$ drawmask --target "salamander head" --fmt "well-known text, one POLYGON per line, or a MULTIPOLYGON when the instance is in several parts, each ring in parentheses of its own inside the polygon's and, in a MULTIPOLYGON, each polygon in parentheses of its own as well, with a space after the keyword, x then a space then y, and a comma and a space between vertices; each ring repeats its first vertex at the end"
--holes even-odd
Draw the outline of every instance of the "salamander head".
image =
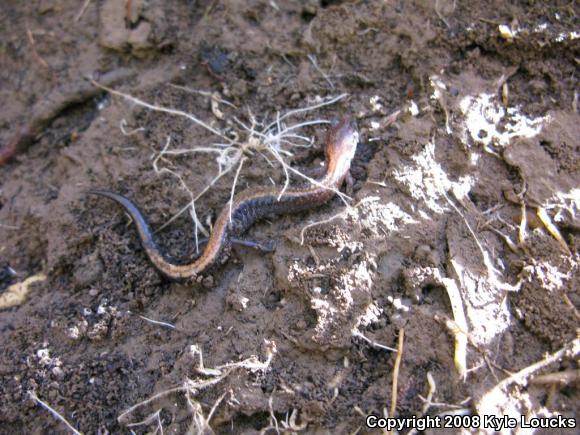
POLYGON ((328 170, 338 174, 346 173, 354 156, 358 142, 359 135, 356 122, 350 118, 344 117, 337 121, 333 122, 332 126, 327 136, 325 152, 328 170))

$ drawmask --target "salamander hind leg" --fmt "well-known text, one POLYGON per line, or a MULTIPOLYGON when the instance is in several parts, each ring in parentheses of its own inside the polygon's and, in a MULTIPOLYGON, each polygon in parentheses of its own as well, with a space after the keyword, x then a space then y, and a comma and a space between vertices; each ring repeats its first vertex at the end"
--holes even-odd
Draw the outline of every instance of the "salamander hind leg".
MULTIPOLYGON (((266 240, 265 242, 261 242, 243 239, 237 238, 230 238, 231 245, 238 245, 253 248, 259 251, 264 252, 271 252, 275 251, 277 244, 276 240, 266 240)), ((209 240, 208 238, 198 239, 198 244, 201 246, 205 246, 209 240)), ((192 259, 198 258, 200 254, 196 254, 192 259)))
POLYGON ((276 250, 277 245, 277 241, 270 239, 264 242, 260 242, 249 240, 235 238, 231 238, 231 243, 234 244, 248 247, 253 248, 259 251, 268 253, 276 250))

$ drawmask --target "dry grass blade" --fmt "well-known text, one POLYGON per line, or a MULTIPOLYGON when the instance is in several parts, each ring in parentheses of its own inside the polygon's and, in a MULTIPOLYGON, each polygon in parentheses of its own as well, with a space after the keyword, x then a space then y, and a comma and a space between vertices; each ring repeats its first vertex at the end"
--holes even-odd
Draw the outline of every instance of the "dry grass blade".
POLYGON ((186 379, 183 384, 160 392, 132 406, 121 413, 117 419, 119 423, 128 427, 150 424, 156 420, 159 429, 161 424, 159 418, 160 408, 147 417, 137 422, 130 422, 133 415, 160 399, 173 394, 184 393, 193 420, 190 426, 192 433, 206 433, 205 430, 211 430, 209 423, 217 408, 229 391, 222 394, 214 404, 205 418, 201 403, 193 398, 201 391, 216 385, 230 375, 235 369, 243 368, 252 372, 265 370, 269 367, 276 350, 275 342, 266 341, 266 360, 262 363, 257 357, 253 356, 242 361, 229 363, 212 368, 205 368, 203 362, 203 353, 199 345, 190 345, 189 350, 190 356, 198 361, 197 373, 210 377, 207 379, 186 379))
POLYGON ((398 379, 399 372, 402 359, 404 342, 404 328, 401 328, 399 332, 398 345, 397 350, 397 354, 393 370, 392 395, 389 417, 394 417, 397 405, 398 379))
POLYGON ((575 339, 556 352, 531 365, 504 379, 497 384, 483 395, 475 405, 476 409, 480 415, 493 413, 496 409, 498 399, 505 395, 509 386, 514 385, 520 385, 524 386, 529 382, 532 375, 543 368, 560 361, 566 357, 573 359, 577 358, 580 353, 580 339, 575 339))
POLYGON ((62 422, 71 430, 73 434, 78 435, 82 435, 82 433, 77 430, 59 413, 53 408, 45 402, 40 399, 32 390, 28 392, 29 397, 48 411, 56 418, 62 422))

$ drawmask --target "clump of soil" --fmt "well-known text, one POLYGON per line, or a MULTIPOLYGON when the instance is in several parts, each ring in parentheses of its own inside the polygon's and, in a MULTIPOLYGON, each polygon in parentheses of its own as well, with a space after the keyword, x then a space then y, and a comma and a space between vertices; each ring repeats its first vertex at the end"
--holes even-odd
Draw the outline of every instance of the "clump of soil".
MULTIPOLYGON (((394 374, 398 383, 395 417, 434 415, 454 411, 549 417, 578 415, 577 386, 567 374, 577 371, 578 340, 580 127, 577 108, 578 10, 569 2, 494 2, 485 6, 448 1, 380 2, 312 1, 85 2, 59 0, 2 4, 0 143, 0 315, 0 424, 4 433, 64 432, 70 430, 40 403, 50 406, 82 433, 113 433, 133 431, 252 433, 281 431, 366 433, 365 416, 391 408, 394 374), (333 104, 293 115, 292 122, 333 119, 345 113, 357 120, 362 138, 353 165, 350 207, 338 197, 318 209, 259 222, 247 233, 247 239, 276 242, 271 254, 236 246, 227 261, 213 269, 206 285, 173 283, 159 275, 146 258, 133 226, 119 207, 84 193, 94 187, 120 192, 136 201, 156 230, 210 185, 195 207, 199 226, 207 227, 230 198, 236 170, 214 181, 220 161, 211 153, 160 156, 161 150, 207 147, 221 139, 186 117, 152 110, 91 86, 87 76, 149 103, 188 113, 232 138, 254 122, 256 129, 288 112, 348 93, 333 104), (555 357, 516 380, 507 377, 543 359, 548 352, 555 357), (528 382, 536 375, 562 372, 560 382, 528 382), (399 371, 394 371, 399 336, 405 331, 399 371), (466 341, 465 358, 455 345, 466 341)), ((166 254, 185 263, 196 255, 195 226, 186 212, 154 235, 166 254)), ((246 156, 235 191, 285 183, 284 171, 257 151, 246 156)), ((312 147, 296 148, 283 158, 305 173, 322 164, 325 124, 307 126, 295 133, 315 138, 312 147)))

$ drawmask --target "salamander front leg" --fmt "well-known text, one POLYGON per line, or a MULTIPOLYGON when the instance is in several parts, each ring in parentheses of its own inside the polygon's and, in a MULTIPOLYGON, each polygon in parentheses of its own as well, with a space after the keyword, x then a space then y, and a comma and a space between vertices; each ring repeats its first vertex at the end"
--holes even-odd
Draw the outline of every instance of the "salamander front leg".
POLYGON ((317 166, 305 168, 299 168, 300 171, 305 175, 309 177, 314 179, 318 179, 322 178, 325 174, 327 169, 326 166, 317 166))
POLYGON ((247 240, 233 238, 229 240, 234 244, 249 247, 256 249, 262 252, 271 252, 275 251, 277 244, 276 240, 268 240, 264 242, 259 242, 247 240))
POLYGON ((351 196, 354 192, 354 185, 355 181, 350 171, 348 171, 345 178, 346 190, 347 195, 351 196))

